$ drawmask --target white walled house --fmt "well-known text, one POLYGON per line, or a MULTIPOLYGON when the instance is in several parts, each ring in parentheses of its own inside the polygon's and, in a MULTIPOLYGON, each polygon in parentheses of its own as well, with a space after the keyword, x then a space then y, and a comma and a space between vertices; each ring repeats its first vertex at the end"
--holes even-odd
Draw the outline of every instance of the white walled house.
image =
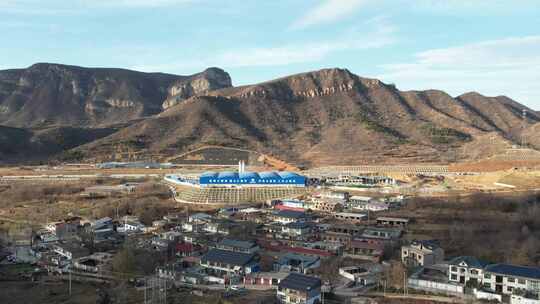
POLYGON ((532 293, 537 295, 540 294, 540 268, 534 267, 517 266, 506 264, 494 264, 486 266, 484 269, 483 282, 483 287, 498 293, 511 295, 518 290, 532 293))
POLYGON ((449 262, 448 271, 448 277, 449 281, 465 285, 469 282, 473 286, 480 286, 482 282, 483 276, 483 270, 487 263, 481 261, 474 257, 470 256, 461 256, 453 259, 449 262))

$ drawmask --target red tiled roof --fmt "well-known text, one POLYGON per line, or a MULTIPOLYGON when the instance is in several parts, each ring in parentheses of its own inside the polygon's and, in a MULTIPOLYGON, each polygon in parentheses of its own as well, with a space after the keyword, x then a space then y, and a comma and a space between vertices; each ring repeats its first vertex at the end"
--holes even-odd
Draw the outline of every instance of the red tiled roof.
POLYGON ((279 204, 274 206, 274 209, 281 210, 285 210, 298 211, 303 212, 306 210, 302 208, 298 208, 286 206, 279 204))

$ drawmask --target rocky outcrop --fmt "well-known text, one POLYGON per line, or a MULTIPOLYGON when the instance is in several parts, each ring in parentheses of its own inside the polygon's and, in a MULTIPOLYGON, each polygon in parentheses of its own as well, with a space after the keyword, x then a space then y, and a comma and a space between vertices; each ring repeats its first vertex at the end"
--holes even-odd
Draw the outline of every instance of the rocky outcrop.
POLYGON ((345 69, 325 69, 319 71, 295 75, 288 78, 284 78, 254 86, 251 86, 241 91, 238 95, 241 98, 276 98, 280 99, 301 98, 310 98, 327 96, 350 91, 363 89, 371 89, 385 85, 382 82, 376 79, 361 78, 351 73, 345 69))
POLYGON ((232 85, 231 79, 228 73, 218 68, 209 68, 203 72, 195 75, 188 79, 183 79, 176 82, 169 87, 167 99, 162 104, 163 109, 167 109, 179 103, 184 100, 197 95, 202 95, 214 90, 231 87, 232 85))

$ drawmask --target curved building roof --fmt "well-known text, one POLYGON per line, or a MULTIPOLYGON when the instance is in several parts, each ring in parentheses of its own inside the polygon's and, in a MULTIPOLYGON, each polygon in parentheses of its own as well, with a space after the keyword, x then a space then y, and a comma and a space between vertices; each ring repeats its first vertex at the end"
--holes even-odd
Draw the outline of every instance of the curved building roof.
POLYGON ((242 172, 238 174, 239 178, 244 178, 242 179, 247 178, 249 179, 254 178, 259 178, 259 174, 258 174, 255 172, 242 172))
POLYGON ((200 175, 200 178, 204 179, 208 179, 225 180, 225 182, 229 180, 242 180, 242 182, 246 182, 253 179, 263 181, 261 180, 266 180, 275 182, 279 182, 281 180, 286 180, 290 183, 293 179, 297 179, 304 178, 303 176, 293 172, 271 172, 271 171, 256 173, 258 172, 243 172, 239 173, 231 171, 225 171, 223 172, 206 172, 200 175))
POLYGON ((217 177, 221 179, 228 178, 238 178, 238 173, 236 172, 227 171, 223 172, 220 172, 217 177))
POLYGON ((275 172, 262 172, 260 173, 259 174, 260 178, 265 179, 271 179, 282 178, 275 172))

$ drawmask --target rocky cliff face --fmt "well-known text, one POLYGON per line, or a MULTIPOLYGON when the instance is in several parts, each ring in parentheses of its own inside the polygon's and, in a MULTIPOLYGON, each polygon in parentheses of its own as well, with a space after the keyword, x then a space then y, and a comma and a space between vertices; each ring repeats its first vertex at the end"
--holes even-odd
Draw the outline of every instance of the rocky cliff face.
POLYGON ((0 71, 0 124, 18 127, 29 127, 54 125, 96 126, 124 122, 159 113, 164 100, 177 95, 186 98, 215 89, 231 86, 230 77, 224 71, 217 69, 209 69, 201 73, 190 76, 182 76, 157 73, 144 73, 120 69, 99 69, 42 63, 24 69, 0 71))
POLYGON ((203 72, 195 75, 187 79, 178 80, 169 87, 167 98, 162 105, 163 109, 169 108, 193 96, 206 94, 214 90, 225 88, 232 87, 231 77, 224 71, 218 68, 209 68, 203 72))

